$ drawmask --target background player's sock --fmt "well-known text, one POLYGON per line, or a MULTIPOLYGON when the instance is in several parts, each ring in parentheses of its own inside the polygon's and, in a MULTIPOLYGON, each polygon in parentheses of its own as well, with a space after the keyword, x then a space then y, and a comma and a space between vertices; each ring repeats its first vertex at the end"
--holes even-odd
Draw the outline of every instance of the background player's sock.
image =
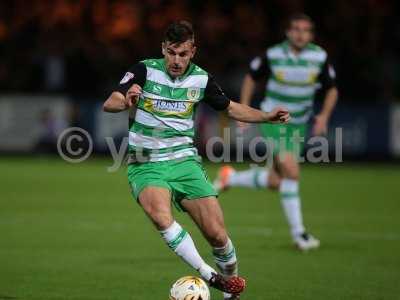
POLYGON ((299 184, 297 180, 285 178, 281 182, 280 186, 281 202, 287 219, 291 229, 291 233, 293 238, 303 233, 304 233, 305 229, 303 223, 299 193, 299 184))
POLYGON ((175 220, 174 223, 167 229, 160 232, 163 238, 171 249, 187 263, 199 272, 203 278, 207 281, 211 279, 213 273, 217 273, 216 271, 204 262, 197 250, 191 237, 188 232, 181 227, 175 220))
MULTIPOLYGON (((218 248, 213 248, 213 254, 216 264, 221 271, 222 274, 226 276, 232 276, 238 274, 238 267, 236 253, 234 246, 229 238, 227 243, 224 247, 218 248)), ((233 295, 224 292, 224 299, 228 299, 233 295)))
POLYGON ((228 181, 229 182, 229 186, 235 186, 255 188, 262 187, 267 187, 268 175, 268 171, 264 169, 260 168, 251 168, 251 169, 243 171, 236 171, 231 174, 228 181))

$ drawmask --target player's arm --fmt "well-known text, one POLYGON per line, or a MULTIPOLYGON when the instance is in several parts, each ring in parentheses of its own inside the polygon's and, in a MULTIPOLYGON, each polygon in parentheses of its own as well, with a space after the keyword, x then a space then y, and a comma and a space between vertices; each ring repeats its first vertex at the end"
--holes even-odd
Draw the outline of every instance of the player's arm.
POLYGON ((141 86, 143 86, 145 82, 146 74, 146 66, 142 63, 138 63, 131 68, 126 73, 118 85, 111 94, 105 102, 103 106, 103 111, 114 113, 123 111, 135 106, 139 97, 142 92, 141 86))
POLYGON ((315 117, 315 123, 313 129, 313 134, 316 135, 326 134, 327 132, 329 120, 336 105, 338 98, 338 90, 336 86, 335 79, 336 76, 333 68, 329 61, 326 61, 323 67, 323 69, 319 77, 319 80, 325 93, 323 104, 321 111, 315 117))
POLYGON ((247 73, 244 78, 241 88, 240 99, 240 103, 246 105, 250 105, 252 97, 253 96, 256 85, 256 82, 249 73, 247 73))
POLYGON ((270 69, 266 55, 258 56, 252 59, 250 63, 248 72, 245 76, 241 87, 240 102, 241 103, 246 105, 250 105, 252 97, 253 96, 257 81, 261 80, 260 79, 268 77, 270 73, 270 69))
POLYGON ((270 112, 265 112, 250 107, 250 106, 232 101, 224 94, 222 90, 211 75, 209 75, 209 80, 205 92, 205 97, 204 101, 209 105, 216 110, 221 111, 227 111, 229 117, 238 121, 252 123, 261 123, 265 122, 274 123, 287 123, 290 118, 288 111, 284 108, 277 108, 270 112))
POLYGON ((283 107, 278 107, 270 112, 266 112, 256 109, 250 107, 250 106, 234 102, 235 101, 230 101, 229 105, 227 108, 228 116, 238 121, 250 123, 265 123, 263 122, 272 123, 286 123, 290 120, 290 116, 288 110, 283 107))
POLYGON ((128 109, 134 105, 135 103, 136 105, 136 99, 132 97, 127 97, 120 92, 112 92, 112 93, 104 103, 103 106, 103 110, 106 112, 115 113, 123 111, 128 109))
MULTIPOLYGON (((244 78, 241 88, 240 99, 240 103, 246 105, 250 106, 251 102, 255 89, 257 81, 263 78, 267 78, 270 73, 270 69, 266 55, 265 54, 256 57, 252 59, 249 65, 249 69, 244 78)), ((248 124, 238 121, 237 124, 243 130, 247 128, 248 124)))

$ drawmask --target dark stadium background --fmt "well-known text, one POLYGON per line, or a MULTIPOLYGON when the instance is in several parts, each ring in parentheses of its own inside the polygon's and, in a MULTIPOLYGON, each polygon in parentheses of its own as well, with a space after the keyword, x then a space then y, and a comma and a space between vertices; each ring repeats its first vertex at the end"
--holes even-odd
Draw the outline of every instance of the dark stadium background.
MULTIPOLYGON (((328 137, 333 144, 336 127, 343 129, 343 163, 317 165, 306 164, 303 171, 305 216, 324 245, 320 251, 309 255, 296 254, 288 244, 288 235, 276 195, 264 192, 235 189, 220 197, 232 233, 238 242, 242 269, 249 282, 248 299, 399 299, 400 208, 398 191, 400 146, 400 1, 360 0, 312 1, 290 0, 250 1, 161 1, 61 0, 47 1, 1 0, 0 9, 0 299, 167 299, 169 285, 178 277, 192 272, 167 251, 129 194, 123 167, 119 173, 107 172, 107 167, 112 164, 104 138, 111 135, 119 143, 126 134, 127 116, 102 113, 101 105, 130 66, 141 59, 160 56, 161 41, 165 27, 173 20, 184 19, 193 22, 199 49, 194 61, 214 75, 228 96, 238 100, 240 85, 250 59, 284 38, 285 19, 293 13, 306 12, 316 22, 316 42, 327 50, 335 67, 340 95, 338 107, 333 115, 328 137), (82 127, 90 133, 94 143, 94 155, 80 164, 69 164, 57 155, 56 144, 60 132, 72 126, 82 127), (255 201, 252 206, 242 200, 255 201)), ((222 134, 222 126, 235 126, 221 114, 216 114, 204 105, 198 113, 198 146, 204 154, 204 145, 209 137, 222 134)), ((209 250, 196 230, 194 236, 204 254, 209 250)), ((261 85, 252 104, 256 107, 264 93, 261 85)), ((206 163, 210 176, 214 178, 218 165, 206 163)), ((190 230, 194 230, 187 218, 178 215, 190 230)), ((256 129, 252 128, 247 138, 257 135, 256 129)), ((245 168, 248 164, 238 164, 237 168, 245 168)), ((322 103, 320 94, 315 107, 322 103)), ((86 142, 77 146, 89 147, 86 142)))
MULTIPOLYGON (((316 24, 316 41, 327 50, 337 72, 337 82, 340 92, 340 103, 332 122, 332 127, 343 126, 345 137, 352 137, 352 145, 344 144, 344 155, 353 158, 364 158, 385 159, 398 156, 400 152, 400 138, 397 130, 399 114, 396 108, 400 95, 400 48, 400 24, 395 16, 400 7, 396 1, 375 0, 363 1, 219 1, 85 1, 0 1, 0 90, 2 94, 32 96, 42 95, 63 96, 68 103, 64 124, 52 125, 54 114, 45 104, 35 114, 37 123, 46 129, 42 133, 33 133, 39 141, 46 135, 55 137, 54 128, 74 124, 86 129, 93 135, 100 136, 105 133, 97 133, 98 126, 95 107, 108 96, 129 66, 144 58, 160 56, 160 42, 167 24, 174 20, 185 19, 192 21, 196 31, 196 41, 200 49, 194 61, 214 74, 227 94, 234 99, 238 99, 240 84, 249 61, 253 56, 261 53, 269 46, 282 40, 287 17, 293 13, 303 11, 311 15, 316 24)), ((0 142, 0 152, 28 152, 38 148, 31 134, 25 131, 32 141, 23 145, 3 138, 0 142)), ((215 115, 211 112, 207 114, 200 114, 200 149, 204 139, 218 132, 206 133, 202 125, 208 122, 207 116, 215 115)), ((8 117, 0 131, 5 135, 20 132, 8 117)), ((124 136, 122 124, 111 132, 113 136, 124 136)), ((95 151, 106 151, 99 138, 95 144, 95 151)), ((255 107, 264 93, 261 86, 254 100, 255 107)), ((24 105, 34 105, 36 101, 31 99, 24 105)), ((17 117, 21 127, 24 117, 17 117)), ((15 115, 24 114, 14 110, 15 115)))
POLYGON ((9 92, 26 92, 31 93, 56 92, 67 93, 74 96, 89 96, 94 100, 105 96, 128 66, 141 59, 160 55, 160 40, 168 23, 177 19, 187 19, 194 23, 200 48, 195 61, 217 75, 224 87, 236 95, 238 84, 250 58, 264 50, 268 46, 281 40, 286 19, 293 12, 304 11, 311 15, 317 24, 317 42, 327 49, 337 69, 342 101, 391 101, 400 96, 398 67, 399 57, 395 54, 399 52, 400 26, 396 17, 399 9, 397 1, 374 0, 362 1, 297 1, 291 0, 277 1, 106 1, 1 1, 0 7, 1 77, 1 90, 9 92), (62 73, 65 77, 55 84, 46 80, 50 56, 63 61, 62 73))

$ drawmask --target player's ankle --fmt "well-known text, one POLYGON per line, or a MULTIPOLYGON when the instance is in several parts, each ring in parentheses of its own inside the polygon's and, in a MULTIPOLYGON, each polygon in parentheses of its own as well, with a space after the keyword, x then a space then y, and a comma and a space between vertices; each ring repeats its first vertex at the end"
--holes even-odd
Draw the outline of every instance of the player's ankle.
POLYGON ((213 274, 214 274, 218 273, 210 266, 208 264, 204 263, 199 269, 198 271, 202 277, 202 278, 208 282, 212 278, 213 274))

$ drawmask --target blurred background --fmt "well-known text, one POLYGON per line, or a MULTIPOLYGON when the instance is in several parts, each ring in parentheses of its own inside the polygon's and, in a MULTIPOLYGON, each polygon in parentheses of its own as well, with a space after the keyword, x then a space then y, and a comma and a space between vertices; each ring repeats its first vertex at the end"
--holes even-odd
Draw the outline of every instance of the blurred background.
MULTIPOLYGON (((322 2, 294 0, 246 1, 166 1, 156 0, 138 1, 98 0, 12 1, 2 0, 0 4, 0 143, 0 152, 12 152, 52 151, 57 135, 65 127, 75 125, 85 128, 95 137, 95 152, 106 152, 104 136, 123 137, 126 133, 126 119, 101 113, 101 105, 129 67, 139 60, 151 57, 160 57, 160 44, 166 27, 172 20, 183 19, 190 20, 194 25, 199 49, 195 62, 213 74, 229 96, 238 100, 240 85, 250 59, 284 38, 284 27, 288 16, 296 12, 307 12, 316 22, 316 42, 327 50, 336 69, 340 94, 340 102, 331 122, 331 128, 338 126, 343 128, 344 156, 355 159, 392 159, 400 155, 400 27, 396 12, 400 11, 399 2, 386 0, 326 1, 322 2)), ((204 106, 198 117, 200 149, 207 137, 221 133, 215 126, 217 115, 204 106)), ((264 93, 262 84, 254 100, 255 107, 264 93)))
MULTIPOLYGON (((259 300, 274 299, 327 299, 398 300, 400 293, 400 207, 399 198, 400 118, 400 1, 378 0, 343 0, 321 1, 287 0, 252 1, 70 0, 0 0, 0 299, 53 300, 166 299, 171 285, 178 277, 195 273, 169 251, 130 194, 124 168, 110 172, 113 163, 105 137, 113 137, 118 144, 127 134, 128 114, 111 114, 102 112, 102 105, 131 65, 142 59, 161 56, 161 42, 165 28, 172 20, 185 19, 193 23, 199 48, 194 61, 214 75, 228 96, 238 100, 240 86, 251 58, 284 39, 284 27, 288 16, 299 11, 309 14, 316 23, 316 42, 326 49, 336 69, 340 98, 331 121, 328 135, 331 161, 335 158, 335 128, 342 128, 343 163, 302 164, 301 194, 306 224, 321 241, 322 248, 312 253, 299 253, 293 249, 277 193, 239 188, 230 189, 219 197, 230 233, 238 250, 241 272, 249 284, 243 299, 259 300), (56 145, 60 133, 71 126, 83 128, 91 134, 95 154, 81 164, 67 163, 58 156, 56 145)), ((201 104, 197 114, 198 132, 197 144, 203 155, 205 142, 214 136, 223 136, 223 127, 230 126, 232 138, 236 134, 234 122, 201 104)), ((174 216, 192 235, 201 253, 207 261, 212 262, 210 249, 190 219, 182 213, 174 216)), ((214 178, 220 165, 205 161, 204 165, 210 178, 214 178)), ((257 107, 265 92, 261 83, 251 105, 257 107)), ((248 139, 258 135, 254 126, 243 138, 248 139)), ((77 149, 90 146, 88 140, 76 144, 77 149)), ((249 168, 246 162, 234 164, 237 169, 249 168)), ((314 103, 317 112, 322 101, 320 94, 314 103)), ((212 292, 214 300, 222 295, 212 292)))

